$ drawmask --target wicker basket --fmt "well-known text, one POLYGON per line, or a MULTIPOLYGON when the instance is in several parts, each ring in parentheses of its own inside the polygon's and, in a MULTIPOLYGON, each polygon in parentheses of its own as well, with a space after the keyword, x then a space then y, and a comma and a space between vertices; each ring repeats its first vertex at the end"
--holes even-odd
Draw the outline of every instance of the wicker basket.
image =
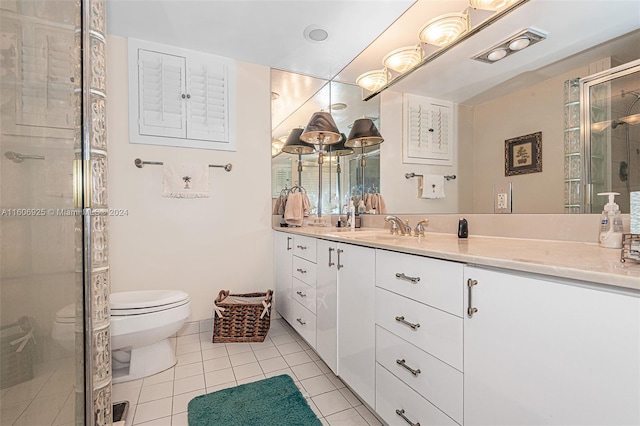
POLYGON ((228 291, 222 290, 215 301, 214 324, 212 341, 216 343, 263 342, 270 327, 270 314, 273 291, 269 290, 265 293, 252 293, 233 295, 228 291))

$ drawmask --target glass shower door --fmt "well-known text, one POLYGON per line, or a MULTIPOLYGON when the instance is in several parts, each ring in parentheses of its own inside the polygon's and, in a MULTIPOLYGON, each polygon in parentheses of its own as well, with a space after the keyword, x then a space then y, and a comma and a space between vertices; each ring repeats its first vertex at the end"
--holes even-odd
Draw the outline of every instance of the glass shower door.
POLYGON ((0 361, 0 425, 60 425, 85 423, 84 382, 82 211, 76 183, 83 181, 78 163, 82 153, 80 15, 80 1, 3 0, 0 4, 0 361))

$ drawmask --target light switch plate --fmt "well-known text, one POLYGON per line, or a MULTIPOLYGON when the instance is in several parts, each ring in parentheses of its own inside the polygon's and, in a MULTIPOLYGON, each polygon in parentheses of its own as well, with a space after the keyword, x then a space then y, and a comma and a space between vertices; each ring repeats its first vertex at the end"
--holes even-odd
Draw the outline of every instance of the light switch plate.
POLYGON ((503 182, 501 183, 495 183, 494 186, 493 196, 494 200, 494 213, 512 213, 512 182, 503 182))

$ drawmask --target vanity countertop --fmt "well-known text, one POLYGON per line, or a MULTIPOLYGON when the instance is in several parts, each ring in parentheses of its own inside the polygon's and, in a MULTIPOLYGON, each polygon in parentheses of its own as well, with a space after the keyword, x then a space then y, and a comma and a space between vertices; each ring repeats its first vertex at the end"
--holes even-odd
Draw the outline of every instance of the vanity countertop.
POLYGON ((459 239, 455 234, 427 233, 425 237, 412 237, 391 235, 388 229, 374 228, 361 228, 354 230, 346 228, 324 227, 303 227, 301 228, 273 228, 278 231, 310 236, 328 240, 390 250, 477 265, 487 266, 564 278, 580 280, 594 283, 640 290, 640 264, 630 261, 624 263, 620 262, 620 249, 602 249, 598 244, 590 243, 479 236, 471 236, 466 239, 459 239))

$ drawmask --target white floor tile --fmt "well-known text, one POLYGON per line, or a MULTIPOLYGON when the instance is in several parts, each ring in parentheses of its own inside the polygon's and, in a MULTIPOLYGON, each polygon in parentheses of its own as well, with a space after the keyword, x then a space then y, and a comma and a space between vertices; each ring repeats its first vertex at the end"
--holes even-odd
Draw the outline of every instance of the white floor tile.
POLYGON ((318 355, 311 349, 309 349, 305 351, 313 361, 319 360, 320 359, 318 355))
POLYGON ((229 388, 237 386, 237 385, 236 381, 232 381, 232 382, 220 384, 208 387, 207 388, 207 393, 210 393, 229 388))
POLYGON ((181 413, 173 415, 172 418, 172 426, 189 426, 188 423, 188 413, 184 412, 186 413, 181 413))
POLYGON ((125 401, 129 401, 130 405, 134 405, 138 403, 139 397, 141 391, 142 385, 142 380, 140 380, 140 384, 137 386, 125 386, 129 383, 122 383, 113 385, 112 390, 112 399, 113 403, 125 401))
POLYGON ((315 404, 310 398, 306 398, 307 400, 307 402, 314 413, 318 418, 323 417, 321 412, 319 410, 315 404))
POLYGON ((222 346, 218 346, 208 349, 204 349, 203 347, 202 354, 202 359, 204 360, 208 360, 223 357, 227 357, 228 355, 226 348, 223 344, 222 346))
POLYGON ((197 334, 199 333, 199 321, 195 321, 193 322, 188 322, 177 332, 178 336, 182 336, 186 335, 197 334))
POLYGON ((208 319, 206 320, 201 320, 199 326, 199 330, 201 334, 206 334, 207 332, 210 336, 213 330, 213 319, 208 319))
POLYGON ((200 341, 201 349, 204 350, 217 348, 223 346, 227 346, 225 345, 227 344, 218 342, 214 343, 210 339, 206 340, 202 340, 200 341))
POLYGON ((26 400, 24 401, 18 401, 10 403, 5 403, 5 401, 2 401, 2 405, 0 407, 0 424, 4 425, 5 424, 10 425, 14 423, 31 403, 31 400, 26 400))
POLYGON ((291 354, 292 353, 299 352, 303 350, 301 346, 296 342, 295 341, 293 342, 287 343, 280 345, 276 345, 277 348, 279 352, 283 355, 291 354))
POLYGON ((193 352, 191 353, 183 354, 177 356, 177 362, 176 366, 180 366, 203 361, 202 360, 203 352, 193 352))
POLYGON ((254 347, 254 353, 258 361, 271 358, 280 357, 281 355, 280 353, 275 346, 265 347, 267 348, 255 349, 254 347))
POLYGON ((44 396, 35 398, 18 419, 15 423, 15 425, 23 425, 28 426, 44 424, 45 425, 51 425, 66 402, 71 392, 66 392, 60 394, 44 396))
POLYGON ((187 412, 188 404, 191 400, 198 396, 206 393, 205 388, 200 390, 186 393, 174 396, 173 401, 173 406, 172 413, 176 414, 184 412, 187 412))
POLYGON ((289 366, 293 366, 302 364, 310 362, 312 362, 312 360, 306 352, 302 351, 301 352, 297 352, 290 354, 284 355, 285 360, 289 366))
POLYGON ((316 360, 318 361, 315 361, 317 366, 318 366, 323 373, 323 374, 327 374, 332 372, 330 368, 321 360, 316 360))
POLYGON ((292 370, 299 380, 303 380, 312 377, 318 376, 323 374, 322 372, 314 362, 310 362, 308 363, 299 365, 291 367, 292 370))
POLYGON ((171 416, 172 402, 172 398, 167 398, 163 399, 140 404, 137 405, 135 415, 133 422, 134 425, 147 422, 165 417, 171 416))
POLYGON ((215 371, 223 369, 230 368, 231 366, 230 358, 227 356, 222 357, 204 361, 203 366, 204 364, 204 373, 208 372, 215 371))
POLYGON ((276 346, 281 345, 287 343, 293 342, 295 341, 294 336, 288 333, 284 332, 283 334, 276 335, 270 338, 272 341, 276 346))
POLYGON ((334 386, 339 389, 345 387, 345 385, 341 380, 341 379, 331 372, 332 373, 327 373, 326 376, 334 385, 334 386))
POLYGON ((251 351, 251 347, 249 343, 230 343, 226 344, 227 351, 229 355, 241 353, 251 351))
POLYGON ((236 367, 234 367, 233 370, 237 381, 250 377, 258 375, 264 373, 257 361, 253 363, 246 364, 236 367))
POLYGON ((362 404, 362 402, 346 387, 339 389, 340 392, 347 400, 353 407, 355 407, 362 404))
POLYGON ((262 342, 249 343, 254 351, 270 347, 273 347, 274 345, 273 341, 268 337, 262 342))
POLYGON ((235 367, 238 366, 258 361, 252 350, 248 352, 245 352, 231 355, 229 356, 231 363, 231 365, 235 367))
POLYGON ((54 381, 50 380, 46 382, 42 389, 38 392, 37 397, 41 397, 45 396, 71 392, 74 388, 74 377, 70 375, 67 379, 54 381))
POLYGON ((182 346, 186 344, 195 343, 199 343, 200 339, 200 338, 199 334, 192 334, 188 335, 178 336, 176 341, 178 347, 182 346))
POLYGON ((157 400, 162 399, 173 396, 173 392, 174 382, 165 382, 157 384, 149 385, 143 385, 140 394, 139 398, 138 403, 144 403, 157 400))
POLYGON ((201 375, 189 377, 183 379, 175 380, 174 385, 174 389, 173 394, 177 395, 198 390, 205 389, 205 378, 201 375))
POLYGON ((323 417, 321 418, 319 418, 322 425, 325 426, 330 426, 330 425, 327 420, 323 417))
POLYGON ((361 405, 354 408, 359 412, 359 413, 367 422, 370 426, 379 426, 383 425, 381 423, 373 413, 367 408, 363 405, 361 405))
POLYGON ((274 371, 267 373, 265 371, 265 376, 268 378, 277 376, 285 374, 290 376, 294 382, 295 382, 299 381, 293 372, 290 368, 285 368, 283 369, 274 371))
POLYGON ((207 389, 214 386, 222 384, 231 382, 235 382, 236 378, 232 368, 229 368, 205 373, 205 380, 207 389))
POLYGON ((310 396, 314 396, 334 390, 336 390, 336 388, 333 384, 325 375, 321 375, 303 380, 300 381, 310 396))
POLYGON ((170 416, 152 420, 148 422, 140 423, 135 423, 136 426, 172 426, 172 417, 170 416))
POLYGON ((201 375, 204 373, 202 361, 197 363, 193 363, 182 366, 175 366, 175 380, 177 380, 197 375, 201 375))
POLYGON ((330 416, 332 414, 351 408, 350 404, 338 390, 325 393, 312 397, 313 402, 314 402, 324 417, 330 416))
POLYGON ((254 382, 265 379, 266 378, 264 374, 260 374, 260 375, 253 376, 243 379, 237 381, 237 384, 240 385, 248 383, 254 382))
POLYGON ((186 343, 182 345, 177 346, 176 351, 176 355, 180 355, 194 352, 198 352, 201 351, 200 341, 195 341, 197 342, 190 343, 186 343))
MULTIPOLYGON (((151 376, 145 377, 143 380, 143 384, 146 385, 155 384, 174 380, 174 367, 173 367, 166 370, 151 376)), ((128 381, 124 384, 129 383, 128 381)))
POLYGON ((269 373, 278 370, 286 369, 288 365, 285 360, 281 357, 277 357, 275 358, 271 358, 259 361, 259 363, 264 373, 269 373))
POLYGON ((325 417, 328 422, 330 426, 368 426, 368 423, 360 415, 354 408, 351 408, 325 417))
POLYGON ((11 387, 5 394, 2 399, 4 403, 10 404, 21 401, 30 401, 34 399, 38 393, 44 386, 49 376, 28 381, 11 387))
POLYGON ((309 345, 303 340, 297 340, 299 344, 304 350, 308 350, 311 349, 309 345))

